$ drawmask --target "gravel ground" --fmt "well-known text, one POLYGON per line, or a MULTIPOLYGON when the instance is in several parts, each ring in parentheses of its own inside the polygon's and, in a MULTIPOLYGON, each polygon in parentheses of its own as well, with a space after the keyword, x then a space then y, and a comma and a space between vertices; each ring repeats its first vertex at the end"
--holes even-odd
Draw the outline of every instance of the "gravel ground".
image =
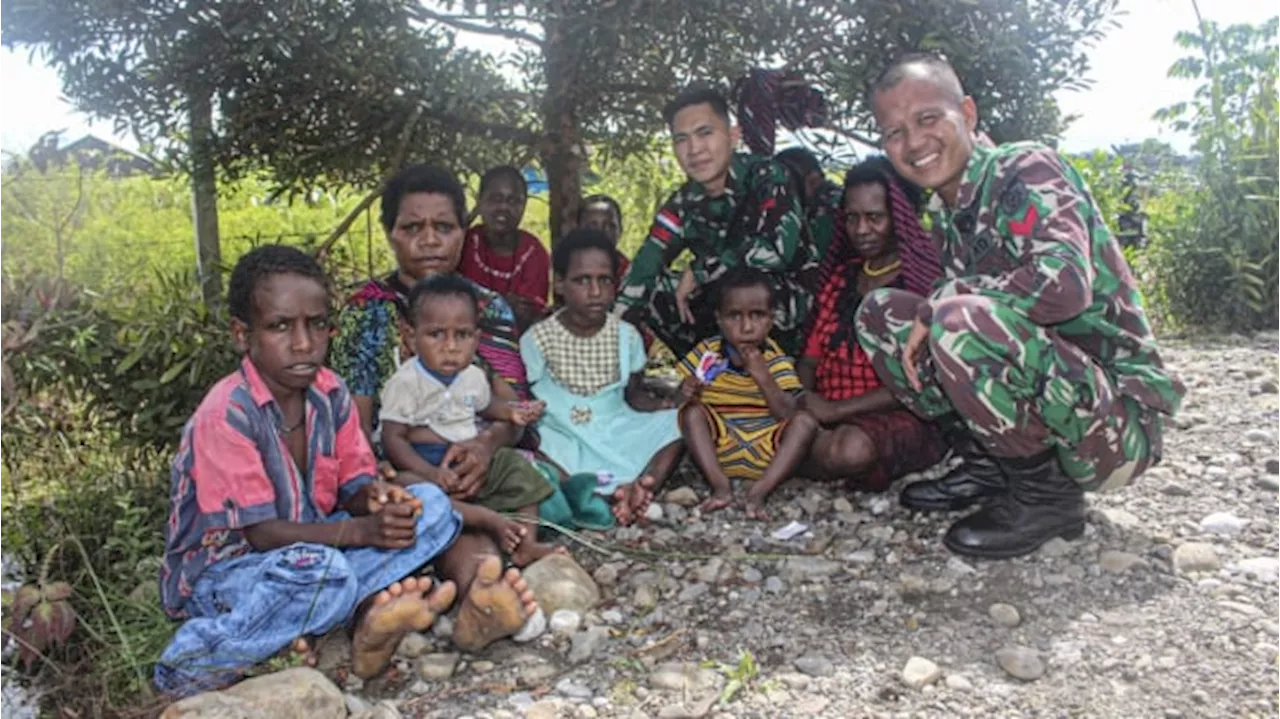
POLYGON ((353 711, 376 699, 391 698, 404 716, 421 717, 858 717, 1277 717, 1277 486, 1277 338, 1269 335, 1195 342, 1166 340, 1167 357, 1190 387, 1183 412, 1166 432, 1166 459, 1129 489, 1092 498, 1087 534, 1077 542, 1053 541, 1032 556, 1003 562, 963 561, 943 550, 939 539, 953 517, 913 515, 898 508, 895 494, 853 497, 828 486, 796 481, 773 497, 774 522, 758 525, 734 511, 703 518, 679 504, 689 493, 671 488, 659 521, 598 538, 630 553, 603 554, 578 546, 574 555, 595 578, 603 600, 591 611, 556 615, 548 632, 528 643, 501 642, 479 656, 454 656, 434 634, 406 641, 397 678, 345 685, 353 711), (785 542, 770 535, 793 519, 809 531, 785 542))

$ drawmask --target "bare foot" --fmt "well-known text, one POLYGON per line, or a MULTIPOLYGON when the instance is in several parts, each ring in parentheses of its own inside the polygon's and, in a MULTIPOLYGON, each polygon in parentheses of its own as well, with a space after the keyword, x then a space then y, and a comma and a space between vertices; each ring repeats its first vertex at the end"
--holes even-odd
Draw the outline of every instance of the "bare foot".
POLYGON ((613 493, 612 511, 619 525, 626 526, 643 517, 654 496, 654 488, 657 483, 656 479, 650 475, 644 475, 631 484, 620 487, 613 493))
POLYGON ((317 663, 317 657, 308 638, 304 636, 297 638, 287 647, 279 652, 277 657, 292 666, 307 666, 314 667, 317 663))
POLYGON ((495 512, 489 528, 495 541, 503 552, 507 554, 514 554, 520 546, 527 541, 529 530, 525 525, 517 521, 511 520, 495 512))
POLYGON ((509 552, 513 565, 522 568, 550 554, 555 553, 568 555, 569 551, 566 547, 539 542, 532 534, 525 537, 514 552, 509 552))
POLYGON ((769 521, 770 516, 763 506, 763 502, 748 498, 744 503, 744 513, 748 519, 759 521, 769 521))
POLYGON ((504 574, 499 556, 492 555, 483 559, 477 569, 475 577, 458 611, 453 636, 454 643, 463 651, 477 652, 496 640, 516 633, 537 608, 533 595, 517 569, 511 567, 504 574))
POLYGON ((366 608, 355 630, 352 645, 352 672, 363 679, 373 677, 385 669, 400 641, 408 631, 423 631, 431 625, 439 614, 447 610, 453 603, 456 596, 456 586, 451 582, 444 582, 432 590, 432 581, 425 577, 411 577, 394 583, 366 602, 366 608))
POLYGON ((704 500, 699 506, 699 510, 704 514, 720 510, 729 506, 733 500, 733 496, 731 491, 714 491, 711 496, 704 500))

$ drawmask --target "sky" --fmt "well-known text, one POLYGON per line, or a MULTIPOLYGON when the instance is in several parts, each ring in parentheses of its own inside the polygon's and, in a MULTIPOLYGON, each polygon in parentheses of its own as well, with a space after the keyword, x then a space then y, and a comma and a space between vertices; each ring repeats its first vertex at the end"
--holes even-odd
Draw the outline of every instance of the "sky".
MULTIPOLYGON (((1178 151, 1187 151, 1191 139, 1161 128, 1150 116, 1159 108, 1189 97, 1195 87, 1193 82, 1168 78, 1167 70, 1184 52, 1172 42, 1177 31, 1195 28, 1196 18, 1190 0, 1121 0, 1120 25, 1090 52, 1093 86, 1082 92, 1059 92, 1058 101, 1064 113, 1080 116, 1064 136, 1061 148, 1071 153, 1155 137, 1171 142, 1178 151)), ((38 59, 29 60, 29 50, 0 50, 0 95, 5 101, 0 112, 0 150, 23 153, 46 131, 65 128, 68 142, 90 132, 133 149, 137 147, 130 137, 115 137, 110 121, 91 122, 62 97, 57 73, 38 59)), ((1225 24, 1241 22, 1259 23, 1278 12, 1274 0, 1206 0, 1200 4, 1206 19, 1225 24)), ((488 45, 482 38, 460 38, 465 44, 488 45)))

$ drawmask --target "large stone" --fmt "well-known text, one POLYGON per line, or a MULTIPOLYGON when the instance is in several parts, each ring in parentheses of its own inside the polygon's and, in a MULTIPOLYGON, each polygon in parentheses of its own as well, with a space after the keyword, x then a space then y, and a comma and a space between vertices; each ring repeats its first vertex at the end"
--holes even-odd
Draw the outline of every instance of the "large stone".
POLYGON ((997 625, 1008 628, 1013 628, 1018 626, 1021 621, 1021 616, 1017 608, 1012 605, 1005 603, 994 603, 989 608, 988 612, 990 617, 997 625))
POLYGON ((299 667, 248 679, 222 691, 199 694, 170 705, 162 715, 162 719, 254 719, 258 717, 270 717, 284 719, 345 719, 348 711, 343 693, 320 672, 310 667, 299 667))
POLYGON ((916 656, 909 659, 902 670, 901 675, 903 682, 908 686, 914 689, 919 689, 927 685, 936 683, 942 677, 942 672, 936 663, 924 658, 916 656))
POLYGON ((1248 521, 1226 512, 1215 512, 1203 518, 1199 524, 1202 531, 1211 534, 1233 537, 1241 533, 1248 526, 1248 521))
POLYGON ((1044 663, 1034 651, 1028 648, 1020 646, 1008 646, 996 651, 996 661, 1003 670, 1012 677, 1025 681, 1033 681, 1043 676, 1045 669, 1044 663))
POLYGON ((1213 546, 1205 543, 1189 542, 1177 547, 1173 552, 1172 561, 1175 570, 1180 574, 1187 574, 1195 572, 1212 572, 1218 570, 1221 566, 1221 560, 1213 546))
POLYGON ((834 664, 829 660, 824 657, 813 655, 806 655, 796 659, 793 663, 796 669, 812 677, 827 677, 832 676, 835 672, 834 664))
POLYGON ((539 605, 547 615, 553 615, 557 610, 566 609, 584 614, 600 601, 600 590, 589 574, 569 556, 558 554, 550 554, 524 569, 523 576, 539 605))
POLYGON ((680 487, 670 491, 666 494, 665 501, 686 508, 691 508, 699 504, 699 499, 695 490, 689 487, 680 487))

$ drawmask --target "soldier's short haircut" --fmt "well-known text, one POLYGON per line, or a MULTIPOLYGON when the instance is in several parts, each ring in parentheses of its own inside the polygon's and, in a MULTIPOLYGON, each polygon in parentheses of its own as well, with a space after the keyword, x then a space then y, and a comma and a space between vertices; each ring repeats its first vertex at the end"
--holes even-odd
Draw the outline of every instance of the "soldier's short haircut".
POLYGON ((669 128, 673 125, 676 114, 688 107, 705 104, 709 105, 715 114, 727 123, 731 123, 728 103, 723 94, 709 84, 698 83, 684 89, 665 105, 662 111, 663 119, 669 128))
POLYGON ((909 76, 919 73, 927 77, 948 94, 958 104, 966 96, 963 87, 954 69, 947 60, 936 54, 920 52, 912 52, 900 56, 891 62, 876 78, 871 85, 868 96, 869 102, 873 102, 876 94, 896 86, 909 76))

